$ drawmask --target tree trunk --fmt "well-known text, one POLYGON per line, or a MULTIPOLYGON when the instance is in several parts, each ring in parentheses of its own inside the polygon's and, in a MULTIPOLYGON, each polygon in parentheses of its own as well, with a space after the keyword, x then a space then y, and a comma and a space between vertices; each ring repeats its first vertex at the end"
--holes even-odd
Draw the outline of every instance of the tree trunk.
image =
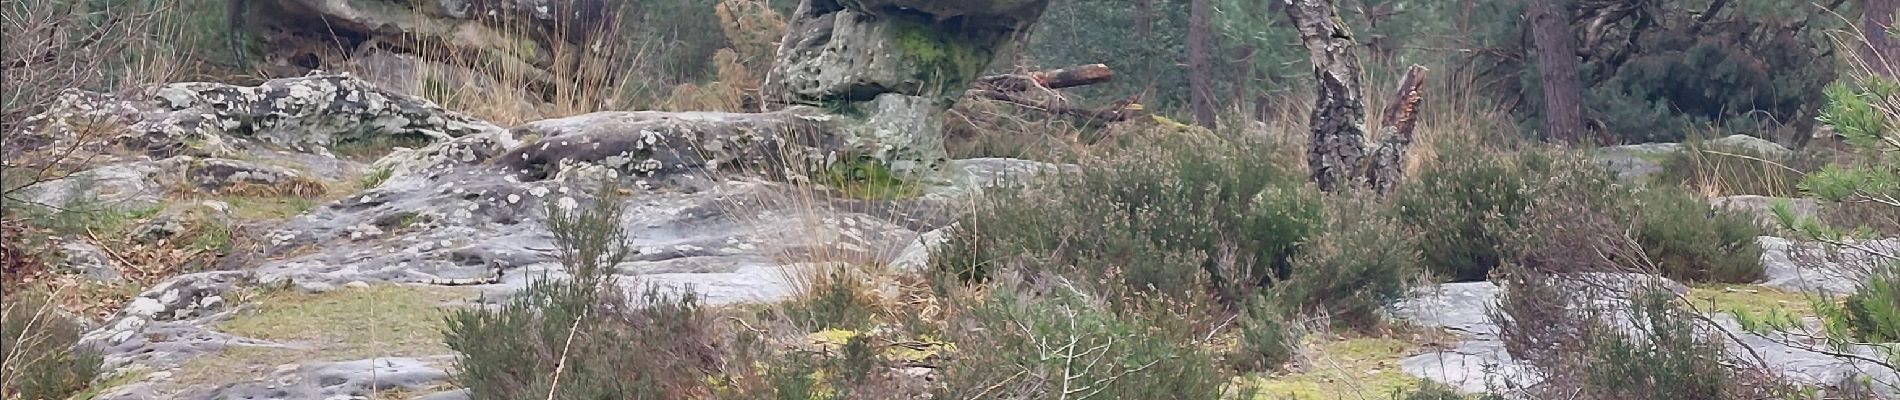
POLYGON ((1865 0, 1862 21, 1863 32, 1867 38, 1866 47, 1863 52, 1867 66, 1876 73, 1891 77, 1896 75, 1891 58, 1900 55, 1896 50, 1896 41, 1890 36, 1895 18, 1896 5, 1900 5, 1900 0, 1865 0))
POLYGON ((1351 34, 1341 24, 1334 6, 1327 0, 1282 0, 1288 2, 1286 12, 1300 33, 1301 42, 1308 50, 1317 80, 1316 101, 1310 117, 1310 139, 1307 160, 1312 178, 1322 191, 1331 191, 1360 178, 1365 144, 1363 123, 1365 114, 1360 81, 1361 69, 1355 56, 1350 52, 1354 44, 1351 34))
POLYGON ((1537 61, 1544 101, 1543 127, 1546 138, 1575 144, 1581 140, 1583 127, 1581 102, 1582 94, 1579 81, 1576 38, 1569 24, 1568 0, 1532 0, 1528 13, 1537 54, 1537 61))
POLYGON ((1152 2, 1155 0, 1137 0, 1135 20, 1138 37, 1144 40, 1152 36, 1153 7, 1152 2))
POLYGON ((1189 72, 1188 79, 1192 96, 1191 103, 1196 124, 1211 129, 1216 128, 1217 120, 1213 102, 1212 75, 1210 61, 1211 24, 1212 12, 1207 0, 1190 0, 1190 19, 1188 29, 1188 62, 1189 72))

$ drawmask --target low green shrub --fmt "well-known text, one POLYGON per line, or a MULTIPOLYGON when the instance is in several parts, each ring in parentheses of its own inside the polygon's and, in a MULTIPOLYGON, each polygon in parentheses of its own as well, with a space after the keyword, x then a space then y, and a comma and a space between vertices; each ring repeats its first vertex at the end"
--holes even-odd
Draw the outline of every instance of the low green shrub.
POLYGON ((1700 325, 1692 310, 1683 309, 1674 296, 1659 289, 1641 293, 1631 300, 1628 319, 1637 325, 1638 337, 1628 337, 1624 330, 1607 322, 1600 322, 1598 339, 1585 346, 1585 359, 1595 359, 1589 366, 1582 369, 1585 393, 1594 393, 1585 398, 1618 399, 1746 399, 1775 398, 1790 388, 1784 387, 1761 371, 1745 368, 1732 368, 1724 362, 1734 356, 1726 346, 1726 338, 1700 325))
POLYGON ((663 289, 649 288, 638 301, 626 301, 616 291, 585 288, 570 281, 536 281, 511 301, 494 310, 460 310, 447 317, 446 345, 461 354, 455 378, 473 399, 509 399, 540 398, 575 399, 623 398, 685 398, 707 392, 707 378, 717 371, 720 360, 714 328, 717 323, 690 292, 679 295, 665 294, 663 289))
POLYGON ((1641 249, 1630 236, 1630 230, 1638 217, 1634 208, 1634 195, 1615 175, 1586 158, 1561 154, 1536 154, 1527 158, 1526 166, 1539 181, 1528 185, 1527 196, 1532 200, 1506 242, 1507 263, 1544 273, 1583 272, 1627 272, 1635 268, 1641 249))
POLYGON ((1859 286, 1859 290, 1842 301, 1836 320, 1847 331, 1848 335, 1862 341, 1876 343, 1889 343, 1900 342, 1900 265, 1894 265, 1869 277, 1859 286))
POLYGON ((816 331, 828 329, 860 330, 871 327, 877 305, 876 295, 846 271, 835 270, 823 272, 825 277, 812 283, 806 296, 786 302, 783 307, 785 315, 795 324, 809 331, 816 331))
POLYGON ((1238 318, 1239 342, 1232 354, 1227 355, 1226 361, 1241 371, 1275 371, 1295 358, 1303 333, 1302 328, 1288 321, 1288 317, 1276 306, 1263 299, 1252 302, 1238 318))
POLYGON ((1754 283, 1766 276, 1760 259, 1763 250, 1756 239, 1765 231, 1749 217, 1722 210, 1714 210, 1699 196, 1682 189, 1671 187, 1658 187, 1643 191, 1638 197, 1638 209, 1642 220, 1635 234, 1647 256, 1660 268, 1663 275, 1679 281, 1690 282, 1754 283))
POLYGON ((0 353, 6 356, 0 363, 0 397, 11 399, 37 400, 42 399, 63 399, 84 389, 102 373, 103 358, 94 349, 75 346, 85 330, 79 324, 60 315, 44 293, 7 293, 4 301, 0 301, 0 353))
POLYGON ((1393 397, 1394 400, 1464 400, 1467 398, 1451 387, 1435 382, 1428 381, 1422 384, 1418 388, 1407 392, 1395 393, 1393 397))
POLYGON ((1211 287, 1227 299, 1287 276, 1289 262, 1298 244, 1315 232, 1320 213, 1318 196, 1304 184, 1303 174, 1292 174, 1259 145, 1213 144, 1161 144, 1118 158, 1084 165, 1083 172, 1061 176, 1049 188, 1024 191, 996 191, 980 200, 975 210, 960 219, 945 248, 932 256, 933 268, 969 281, 982 281, 1003 269, 1020 269, 1028 276, 1067 274, 1089 284, 1108 284, 1105 294, 1129 291, 1183 296, 1204 293, 1211 287))
POLYGON ((1500 336, 1513 356, 1526 361, 1536 369, 1537 382, 1508 382, 1504 386, 1525 391, 1525 395, 1536 398, 1555 396, 1609 400, 1676 399, 1738 399, 1791 398, 1794 388, 1744 360, 1748 357, 1727 346, 1726 338, 1686 308, 1664 287, 1633 287, 1626 291, 1597 291, 1594 284, 1512 268, 1497 313, 1508 322, 1500 325, 1500 336))
POLYGON ((1161 308, 1117 313, 1090 295, 1055 287, 1038 297, 998 288, 989 298, 972 302, 947 337, 963 351, 943 365, 933 398, 1219 399, 1232 378, 1218 364, 1212 349, 1200 340, 1195 331, 1207 326, 1157 303, 1143 303, 1161 308))
POLYGON ((649 287, 636 299, 630 299, 613 277, 611 268, 631 254, 620 220, 624 205, 611 185, 596 192, 597 197, 586 206, 567 210, 550 201, 547 222, 569 279, 540 278, 500 308, 459 310, 446 317, 445 344, 460 354, 456 378, 473 399, 561 398, 565 399, 634 398, 685 398, 710 394, 709 379, 722 365, 716 321, 689 289, 677 294, 658 287, 649 287))
POLYGON ((1485 279, 1489 271, 1505 260, 1502 246, 1531 200, 1525 189, 1527 177, 1516 162, 1469 144, 1451 143, 1438 148, 1438 160, 1422 170, 1417 181, 1402 186, 1395 200, 1401 221, 1418 231, 1419 236, 1431 239, 1418 241, 1417 245, 1425 267, 1438 275, 1456 281, 1473 281, 1485 279))
POLYGON ((1324 231, 1304 244, 1293 260, 1290 274, 1272 289, 1280 304, 1292 307, 1303 313, 1322 313, 1330 316, 1334 323, 1363 329, 1377 325, 1380 309, 1405 295, 1411 280, 1419 275, 1417 268, 1420 259, 1414 234, 1392 218, 1366 194, 1341 194, 1326 197, 1324 231))

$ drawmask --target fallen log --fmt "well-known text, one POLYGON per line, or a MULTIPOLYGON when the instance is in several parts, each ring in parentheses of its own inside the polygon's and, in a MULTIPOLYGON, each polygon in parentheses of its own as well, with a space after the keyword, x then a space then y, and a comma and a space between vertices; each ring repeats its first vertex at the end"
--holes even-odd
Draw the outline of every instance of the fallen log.
POLYGON ((1110 81, 1113 77, 1113 70, 1103 64, 1089 64, 1074 67, 1018 74, 991 75, 979 78, 970 90, 966 92, 965 96, 1006 102, 1050 113, 1079 118, 1095 123, 1106 123, 1126 120, 1136 113, 1129 106, 1134 103, 1133 99, 1126 99, 1098 110, 1069 105, 1062 97, 1036 93, 1066 88, 1090 85, 1110 81))
POLYGON ((1015 93, 992 90, 971 90, 971 96, 1006 102, 1050 113, 1080 118, 1096 123, 1102 123, 1124 121, 1135 113, 1128 107, 1133 103, 1133 99, 1125 99, 1117 102, 1111 106, 1100 109, 1092 109, 1070 106, 1059 98, 1049 99, 1043 99, 1031 98, 1015 93))
POLYGON ((1011 92, 1027 91, 1032 88, 1059 89, 1096 84, 1110 81, 1113 77, 1113 71, 1105 64, 1090 64, 1053 70, 1031 72, 1027 74, 1007 74, 979 77, 974 86, 978 90, 984 89, 1011 92))

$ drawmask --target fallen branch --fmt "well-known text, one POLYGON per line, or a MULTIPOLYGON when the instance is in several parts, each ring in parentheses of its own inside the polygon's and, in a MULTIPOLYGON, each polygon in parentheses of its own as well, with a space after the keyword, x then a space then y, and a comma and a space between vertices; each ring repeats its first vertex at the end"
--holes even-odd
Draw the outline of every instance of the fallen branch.
POLYGON ((1106 123, 1126 120, 1135 113, 1128 107, 1135 102, 1131 99, 1125 99, 1100 109, 1092 109, 1070 105, 1062 97, 1045 95, 1054 90, 1095 84, 1113 80, 1113 71, 1104 64, 1091 64, 1066 68, 1018 74, 993 75, 978 78, 972 89, 966 92, 965 96, 1006 102, 1051 113, 1084 119, 1094 123, 1106 123))
POLYGON ((1129 107, 1133 102, 1132 98, 1119 101, 1110 106, 1099 110, 1070 106, 1060 99, 1040 99, 1032 98, 1016 93, 993 90, 970 90, 969 96, 1007 102, 1018 105, 1051 113, 1076 117, 1100 123, 1114 122, 1126 120, 1134 113, 1129 107))
POLYGON ((1022 92, 1033 88, 1058 89, 1096 84, 1113 80, 1113 71, 1105 64, 1090 64, 1052 70, 1031 72, 1027 74, 1007 74, 979 77, 973 87, 981 89, 1022 92))

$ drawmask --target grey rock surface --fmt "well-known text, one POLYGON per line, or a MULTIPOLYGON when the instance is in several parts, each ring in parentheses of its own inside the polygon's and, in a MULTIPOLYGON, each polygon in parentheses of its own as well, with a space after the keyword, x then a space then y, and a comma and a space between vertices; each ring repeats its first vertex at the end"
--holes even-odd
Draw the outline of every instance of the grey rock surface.
POLYGON ((100 349, 109 369, 135 364, 160 368, 174 367, 197 355, 219 351, 227 346, 238 345, 271 346, 275 344, 231 336, 210 330, 202 325, 232 305, 228 296, 246 280, 248 274, 236 271, 218 271, 186 274, 170 278, 133 297, 121 311, 117 313, 102 326, 83 335, 81 344, 100 349))
POLYGON ((64 208, 77 207, 84 209, 111 210, 134 210, 155 207, 163 200, 167 182, 189 162, 189 158, 175 158, 157 161, 140 161, 105 164, 61 178, 35 184, 21 189, 21 197, 42 205, 64 208))
MULTIPOLYGON (((1395 304, 1390 311, 1395 318, 1423 326, 1443 328, 1458 334, 1464 339, 1455 345, 1406 357, 1400 363, 1402 371, 1418 377, 1445 384, 1465 393, 1483 393, 1507 387, 1524 387, 1541 382, 1541 376, 1534 367, 1511 356, 1497 336, 1498 326, 1486 312, 1496 307, 1501 290, 1497 285, 1487 282, 1441 284, 1430 290, 1423 290, 1395 304)), ((1774 373, 1801 382, 1829 388, 1870 380, 1883 398, 1900 398, 1900 377, 1892 370, 1870 362, 1821 352, 1825 345, 1795 334, 1752 332, 1742 329, 1732 315, 1716 314, 1714 328, 1726 331, 1727 344, 1734 354, 1747 355, 1751 349, 1762 357, 1759 365, 1774 373)), ((1606 294, 1657 283, 1679 290, 1687 290, 1664 279, 1626 274, 1585 274, 1582 285, 1572 290, 1584 291, 1607 290, 1606 294)), ((1868 346, 1851 346, 1843 351, 1877 359, 1882 356, 1868 346)))
POLYGON ((1642 181, 1653 175, 1662 171, 1664 161, 1669 157, 1682 151, 1684 147, 1678 143, 1647 143, 1647 144, 1613 146, 1600 148, 1594 151, 1593 156, 1598 163, 1617 173, 1621 179, 1633 181, 1642 181))
MULTIPOLYGON (((827 262, 889 263, 922 232, 947 223, 952 205, 987 186, 1015 178, 1030 179, 1025 172, 1058 170, 1055 166, 1028 161, 989 159, 954 162, 942 176, 927 181, 922 196, 908 199, 874 200, 830 197, 799 185, 739 177, 721 181, 690 174, 636 181, 623 222, 639 255, 616 268, 631 281, 695 286, 711 303, 775 299, 789 290, 782 276, 787 266, 827 262)), ((556 179, 526 182, 502 168, 446 165, 392 178, 380 186, 292 219, 269 235, 273 258, 254 269, 262 282, 288 281, 336 286, 352 281, 426 283, 439 280, 484 277, 501 270, 504 287, 518 286, 541 274, 559 276, 551 234, 540 223, 549 205, 573 208, 591 200, 592 186, 556 179)))
POLYGON ((103 283, 116 283, 123 280, 123 276, 117 265, 103 249, 90 242, 75 240, 60 242, 59 249, 61 257, 60 266, 63 270, 75 272, 103 283))
POLYGON ((1793 151, 1777 143, 1764 139, 1746 135, 1736 134, 1707 141, 1712 147, 1730 149, 1741 149, 1754 155, 1772 158, 1780 158, 1792 155, 1793 151))
POLYGON ((448 381, 447 364, 453 361, 453 355, 426 359, 408 358, 378 358, 338 362, 323 362, 303 364, 276 375, 249 382, 238 383, 199 392, 188 392, 177 396, 182 399, 314 399, 367 398, 381 391, 398 389, 414 391, 423 390, 448 381))
POLYGON ((296 170, 286 167, 235 160, 210 158, 195 160, 185 171, 185 179, 197 189, 209 192, 216 192, 244 185, 254 185, 268 187, 274 187, 300 180, 310 182, 312 181, 296 170))
POLYGON ((1783 229, 1773 210, 1779 204, 1785 204, 1789 211, 1798 219, 1817 217, 1821 206, 1815 199, 1803 198, 1785 198, 1751 195, 1734 195, 1717 197, 1710 200, 1711 205, 1715 208, 1748 216, 1754 220, 1757 224, 1770 231, 1779 231, 1783 229))
POLYGON ((1850 294, 1858 291, 1857 284, 1886 260, 1877 254, 1900 254, 1900 239, 1866 240, 1851 241, 1849 247, 1837 247, 1818 243, 1794 241, 1778 237, 1764 236, 1757 239, 1763 249, 1762 262, 1767 276, 1761 284, 1785 290, 1838 294, 1850 294))
POLYGON ((1900 371, 1868 361, 1885 359, 1885 355, 1868 345, 1852 345, 1839 349, 1805 335, 1799 334, 1753 332, 1743 328, 1734 316, 1723 313, 1712 317, 1718 328, 1725 331, 1734 338, 1728 345, 1736 354, 1760 355, 1759 363, 1785 378, 1804 383, 1833 388, 1866 386, 1882 399, 1900 399, 1900 371), (1828 353, 1854 354, 1864 359, 1850 358, 1828 353))
POLYGON ((1493 282, 1460 282, 1432 286, 1394 304, 1391 311, 1393 317, 1427 327, 1445 328, 1469 337, 1480 338, 1495 338, 1498 328, 1487 313, 1494 308, 1502 289, 1493 282))
POLYGON ((29 118, 26 123, 51 146, 117 147, 159 158, 186 155, 219 157, 239 154, 254 141, 302 153, 329 155, 329 148, 338 143, 395 139, 432 141, 501 129, 493 125, 440 107, 424 99, 389 91, 346 75, 316 75, 304 77, 276 79, 251 87, 205 82, 174 83, 160 88, 151 99, 126 99, 80 91, 65 92, 49 111, 29 118), (100 141, 91 132, 103 124, 121 126, 117 134, 100 141))

